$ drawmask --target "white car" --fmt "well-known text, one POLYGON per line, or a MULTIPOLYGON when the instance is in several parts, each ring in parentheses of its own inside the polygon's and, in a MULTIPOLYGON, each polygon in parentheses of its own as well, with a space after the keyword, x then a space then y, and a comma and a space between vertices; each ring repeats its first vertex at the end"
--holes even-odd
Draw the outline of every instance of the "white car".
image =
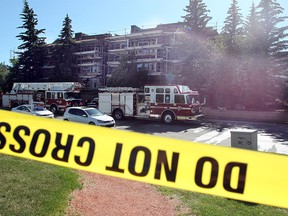
POLYGON ((50 111, 48 110, 43 106, 38 105, 34 104, 33 105, 27 104, 22 104, 24 105, 20 105, 11 109, 11 111, 25 114, 29 114, 31 115, 43 117, 48 118, 54 118, 54 114, 50 111))
POLYGON ((115 125, 115 121, 112 117, 105 114, 101 112, 97 109, 92 107, 68 107, 64 113, 63 116, 63 120, 68 121, 76 122, 94 125, 109 127, 114 127, 115 125))

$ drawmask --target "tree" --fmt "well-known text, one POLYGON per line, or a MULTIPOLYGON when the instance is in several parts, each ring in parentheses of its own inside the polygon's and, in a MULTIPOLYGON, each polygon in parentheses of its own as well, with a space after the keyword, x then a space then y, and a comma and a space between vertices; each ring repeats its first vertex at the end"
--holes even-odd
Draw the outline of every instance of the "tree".
POLYGON ((206 4, 201 0, 189 0, 189 4, 184 11, 187 12, 187 15, 181 17, 184 18, 184 25, 185 23, 187 29, 190 29, 192 33, 197 35, 201 35, 205 33, 207 34, 208 32, 207 23, 213 18, 207 15, 210 11, 206 9, 206 4))
POLYGON ((259 39, 262 33, 260 27, 259 28, 260 24, 257 16, 256 9, 256 8, 253 1, 250 11, 250 13, 247 17, 246 21, 244 25, 244 33, 246 37, 245 42, 243 45, 245 50, 249 53, 252 54, 259 53, 260 51, 260 46, 259 39))
POLYGON ((211 101, 214 106, 219 107, 234 108, 236 104, 238 104, 242 94, 243 94, 241 90, 242 86, 242 71, 240 70, 241 62, 241 58, 239 58, 243 37, 243 25, 242 16, 236 0, 232 0, 231 6, 229 8, 227 13, 228 15, 223 23, 225 24, 220 35, 212 42, 214 49, 213 56, 211 59, 211 72, 209 78, 208 91, 211 96, 211 101))
POLYGON ((17 48, 23 51, 19 53, 19 62, 15 65, 16 69, 17 77, 17 81, 37 81, 41 80, 42 76, 42 69, 44 57, 44 53, 43 46, 45 43, 45 38, 40 36, 40 34, 44 33, 45 29, 37 29, 36 27, 38 23, 37 15, 34 12, 32 8, 30 8, 28 2, 24 0, 24 5, 23 12, 20 14, 23 21, 23 25, 17 28, 24 29, 24 31, 20 33, 17 37, 24 42, 17 48))
POLYGON ((55 66, 52 72, 50 79, 52 81, 78 81, 78 75, 76 71, 76 65, 75 67, 76 58, 73 53, 74 53, 75 43, 73 39, 73 32, 71 23, 72 21, 69 17, 67 14, 63 22, 63 27, 60 33, 59 37, 54 44, 54 49, 52 57, 53 63, 54 61, 54 66, 55 66))
POLYGON ((262 0, 257 7, 258 12, 257 13, 259 21, 261 32, 261 38, 259 38, 262 44, 262 52, 267 55, 274 55, 281 51, 286 49, 288 46, 287 34, 288 26, 279 27, 288 17, 286 16, 280 16, 283 12, 284 9, 280 6, 281 5, 275 1, 277 0, 262 0))
POLYGON ((222 34, 224 34, 227 41, 226 44, 227 42, 228 51, 234 52, 238 49, 237 38, 240 34, 241 36, 243 32, 243 25, 242 14, 240 13, 240 9, 239 9, 237 0, 232 0, 231 6, 230 7, 227 13, 228 15, 225 20, 224 23, 225 24, 222 30, 222 34))
POLYGON ((10 60, 10 65, 12 66, 8 66, 8 71, 9 71, 6 76, 5 79, 5 83, 3 87, 3 90, 6 91, 10 91, 12 89, 13 83, 19 81, 18 75, 18 71, 17 67, 18 63, 18 59, 14 57, 11 59, 10 60))
POLYGON ((3 88, 5 81, 7 75, 9 71, 9 69, 7 65, 4 64, 6 63, 0 63, 0 91, 4 89, 3 88))
POLYGON ((4 64, 6 63, 0 63, 0 79, 2 80, 6 78, 4 77, 8 74, 9 70, 7 65, 4 64))
POLYGON ((121 56, 120 63, 118 67, 113 70, 113 72, 107 81, 107 86, 122 87, 135 87, 139 88, 144 87, 148 80, 148 72, 146 69, 142 68, 137 68, 136 58, 135 57, 135 52, 134 54, 133 52, 126 55, 121 56))
POLYGON ((268 81, 266 85, 267 85, 270 94, 267 93, 266 95, 270 95, 270 101, 275 100, 275 98, 281 98, 281 94, 283 95, 279 90, 278 86, 281 86, 281 89, 284 89, 286 83, 280 77, 284 75, 287 67, 287 56, 282 52, 288 48, 288 36, 287 32, 288 30, 288 26, 282 24, 288 17, 286 16, 281 16, 284 9, 278 4, 276 0, 261 0, 257 8, 257 17, 259 21, 259 26, 261 33, 258 39, 259 41, 259 54, 261 55, 262 61, 261 68, 262 66, 262 72, 261 76, 266 76, 268 81))
POLYGON ((237 92, 237 96, 240 100, 236 101, 240 104, 243 105, 247 108, 254 108, 263 107, 263 103, 264 97, 266 91, 263 87, 263 83, 265 83, 265 88, 268 84, 267 75, 262 71, 263 67, 262 56, 258 53, 260 52, 259 45, 259 38, 261 34, 261 31, 259 27, 259 21, 256 13, 256 9, 254 3, 252 3, 250 11, 248 15, 244 24, 244 30, 243 34, 245 36, 241 42, 240 46, 241 50, 241 55, 238 55, 238 59, 241 59, 238 70, 240 72, 235 74, 235 78, 238 88, 237 92))
POLYGON ((59 42, 65 45, 69 45, 74 44, 73 35, 72 24, 71 26, 72 21, 69 17, 68 14, 67 14, 63 22, 63 27, 59 36, 60 37, 59 42))
POLYGON ((178 41, 173 46, 174 52, 178 59, 181 59, 181 63, 176 68, 175 66, 174 77, 175 81, 184 84, 189 85, 193 89, 199 89, 204 86, 207 82, 210 65, 210 48, 206 39, 210 36, 214 36, 217 32, 211 28, 207 26, 208 22, 213 18, 207 15, 209 11, 206 5, 202 0, 189 0, 189 4, 184 10, 187 14, 181 17, 185 20, 183 21, 187 31, 187 34, 178 37, 178 41))
POLYGON ((209 74, 211 71, 211 53, 213 52, 209 43, 205 40, 194 40, 189 36, 185 37, 182 37, 181 41, 178 45, 173 48, 177 50, 178 56, 181 60, 181 64, 175 69, 175 81, 189 86, 193 89, 197 89, 198 90, 202 88, 207 82, 209 78, 209 74))

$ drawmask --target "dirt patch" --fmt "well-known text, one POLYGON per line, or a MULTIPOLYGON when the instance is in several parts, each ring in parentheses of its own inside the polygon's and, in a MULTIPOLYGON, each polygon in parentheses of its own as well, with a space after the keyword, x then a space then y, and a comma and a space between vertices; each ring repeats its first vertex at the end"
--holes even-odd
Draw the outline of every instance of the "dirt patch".
POLYGON ((120 216, 152 216, 173 216, 178 215, 185 210, 178 199, 161 195, 152 185, 123 179, 86 172, 79 172, 81 176, 83 185, 83 189, 74 191, 71 195, 71 198, 66 216, 111 216, 115 215, 120 216))

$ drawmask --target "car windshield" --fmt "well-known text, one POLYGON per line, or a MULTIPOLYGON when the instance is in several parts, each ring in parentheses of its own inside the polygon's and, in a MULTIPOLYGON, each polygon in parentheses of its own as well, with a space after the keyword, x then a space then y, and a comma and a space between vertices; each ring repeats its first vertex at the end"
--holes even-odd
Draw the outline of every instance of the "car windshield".
POLYGON ((22 110, 27 110, 31 111, 32 110, 32 106, 30 105, 25 106, 21 107, 22 110))
POLYGON ((98 116, 105 115, 97 109, 87 109, 85 110, 89 115, 90 116, 98 116))

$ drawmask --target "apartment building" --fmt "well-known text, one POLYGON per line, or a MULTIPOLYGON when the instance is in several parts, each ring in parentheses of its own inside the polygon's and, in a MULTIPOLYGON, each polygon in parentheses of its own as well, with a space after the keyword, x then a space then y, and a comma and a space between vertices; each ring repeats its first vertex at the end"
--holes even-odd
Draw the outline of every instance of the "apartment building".
POLYGON ((97 88, 100 86, 105 85, 105 78, 107 73, 108 51, 108 45, 109 40, 108 40, 111 36, 110 34, 88 35, 81 33, 76 33, 75 36, 76 48, 74 52, 76 56, 77 62, 77 71, 79 75, 80 81, 85 84, 89 88, 97 88))
POLYGON ((113 69, 119 65, 119 61, 121 58, 121 56, 132 52, 135 54, 137 65, 137 67, 145 69, 149 71, 149 75, 156 83, 157 81, 161 82, 161 79, 165 79, 166 76, 170 76, 179 61, 179 60, 175 54, 173 47, 181 35, 185 34, 184 25, 180 23, 174 23, 170 24, 163 24, 159 25, 154 28, 144 29, 139 28, 138 26, 132 25, 130 34, 113 36, 109 39, 108 58, 107 67, 108 65, 107 77, 113 73, 113 69))
MULTIPOLYGON (((129 34, 119 35, 104 34, 94 35, 88 35, 80 32, 75 34, 75 40, 76 44, 74 53, 76 57, 76 69, 80 79, 79 81, 85 83, 88 88, 94 89, 106 85, 107 78, 112 74, 114 69, 119 65, 121 57, 132 52, 136 55, 137 68, 143 68, 149 71, 149 76, 156 82, 162 82, 163 79, 171 79, 174 70, 180 60, 175 52, 174 47, 180 37, 185 34, 185 29, 183 23, 173 23, 169 24, 160 24, 154 28, 142 29, 135 25, 131 25, 131 30, 129 34)), ((48 69, 53 67, 53 62, 50 62, 48 58, 45 68, 48 69)), ((46 46, 50 49, 54 44, 49 44, 46 46)))

